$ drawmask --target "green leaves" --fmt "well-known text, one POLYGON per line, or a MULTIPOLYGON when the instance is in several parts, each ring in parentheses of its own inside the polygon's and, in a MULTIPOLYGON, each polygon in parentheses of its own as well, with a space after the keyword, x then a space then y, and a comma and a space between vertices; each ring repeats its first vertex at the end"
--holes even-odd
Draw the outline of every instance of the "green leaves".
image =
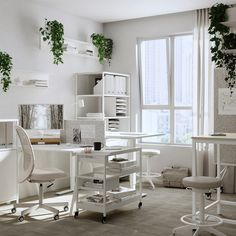
POLYGON ((209 18, 211 21, 209 26, 208 31, 211 36, 210 40, 212 43, 211 49, 212 57, 212 61, 215 62, 216 67, 225 67, 227 74, 225 80, 232 93, 232 89, 236 83, 236 55, 226 53, 225 50, 235 48, 236 44, 235 41, 236 35, 230 32, 230 28, 220 23, 227 20, 226 17, 226 10, 231 6, 222 4, 215 4, 210 10, 209 14, 209 18))
POLYGON ((1 83, 3 87, 2 88, 4 92, 8 92, 7 91, 11 82, 10 73, 11 75, 12 65, 12 57, 8 54, 5 52, 1 52, 0 50, 0 72, 2 76, 1 80, 0 84, 1 83))
POLYGON ((108 61, 110 67, 111 59, 111 58, 113 47, 113 40, 109 38, 105 38, 102 34, 96 34, 94 32, 91 36, 92 42, 95 47, 97 47, 98 51, 99 62, 102 63, 104 63, 105 60, 109 60, 108 61))
POLYGON ((45 18, 46 23, 45 24, 45 28, 40 27, 39 31, 43 37, 43 41, 48 41, 48 43, 51 47, 51 52, 53 53, 54 59, 53 63, 57 65, 60 63, 63 63, 62 56, 63 58, 64 49, 63 51, 64 39, 64 25, 59 22, 55 20, 53 21, 49 21, 46 19, 45 18))

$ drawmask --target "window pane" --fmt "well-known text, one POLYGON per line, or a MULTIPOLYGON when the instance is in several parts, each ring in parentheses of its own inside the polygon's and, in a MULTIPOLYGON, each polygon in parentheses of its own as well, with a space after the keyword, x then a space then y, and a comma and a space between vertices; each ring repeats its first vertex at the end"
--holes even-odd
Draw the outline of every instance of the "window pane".
POLYGON ((178 106, 188 105, 191 106, 192 104, 192 77, 193 77, 192 73, 193 67, 192 63, 193 53, 193 39, 192 35, 189 35, 185 36, 178 36, 174 38, 174 82, 175 86, 174 90, 175 92, 174 96, 175 100, 175 105, 178 106))
POLYGON ((167 73, 168 69, 167 56, 167 39, 159 39, 157 40, 149 40, 141 43, 141 60, 142 82, 143 86, 142 90, 143 94, 143 105, 168 105, 168 77, 167 73))
POLYGON ((192 143, 191 139, 192 135, 192 110, 175 110, 175 133, 174 142, 178 144, 190 144, 192 143))
POLYGON ((143 132, 154 133, 156 133, 154 132, 166 134, 163 136, 155 137, 145 138, 141 141, 146 142, 152 142, 165 143, 169 143, 170 141, 170 114, 169 110, 143 110, 142 113, 142 130, 143 132))

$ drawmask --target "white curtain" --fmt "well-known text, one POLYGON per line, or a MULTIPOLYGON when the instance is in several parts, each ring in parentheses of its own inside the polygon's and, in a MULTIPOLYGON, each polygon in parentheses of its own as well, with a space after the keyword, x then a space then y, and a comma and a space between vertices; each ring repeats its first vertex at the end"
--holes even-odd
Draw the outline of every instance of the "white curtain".
MULTIPOLYGON (((213 100, 213 92, 214 88, 213 81, 213 76, 211 59, 210 50, 210 44, 208 31, 209 23, 208 9, 199 9, 201 10, 196 10, 195 15, 194 42, 194 65, 193 69, 194 81, 194 104, 193 108, 194 128, 194 135, 203 135, 211 133, 213 130, 213 117, 214 113, 213 100)), ((203 173, 212 175, 214 172, 213 159, 213 155, 207 155, 207 146, 199 145, 198 153, 199 157, 199 170, 198 174, 202 175, 203 173)), ((213 152, 210 150, 210 154, 213 152)))

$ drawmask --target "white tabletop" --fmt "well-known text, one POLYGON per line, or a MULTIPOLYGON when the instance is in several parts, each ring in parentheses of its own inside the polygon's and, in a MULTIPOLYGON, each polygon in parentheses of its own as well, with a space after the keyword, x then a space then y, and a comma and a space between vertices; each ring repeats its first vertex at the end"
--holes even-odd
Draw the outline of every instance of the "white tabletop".
POLYGON ((128 139, 136 139, 150 137, 157 136, 161 136, 165 134, 159 133, 149 133, 133 132, 106 132, 105 135, 106 138, 111 138, 128 139))
POLYGON ((227 135, 223 136, 214 136, 210 135, 194 136, 192 138, 193 140, 199 142, 203 141, 216 142, 235 142, 236 140, 236 133, 224 133, 227 135))

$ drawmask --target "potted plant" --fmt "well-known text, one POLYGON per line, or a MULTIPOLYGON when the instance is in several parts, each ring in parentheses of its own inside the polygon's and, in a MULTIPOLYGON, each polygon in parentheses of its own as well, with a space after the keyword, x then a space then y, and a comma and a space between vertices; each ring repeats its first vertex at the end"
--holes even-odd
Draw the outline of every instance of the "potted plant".
POLYGON ((54 64, 58 65, 59 63, 63 63, 62 56, 63 58, 64 48, 63 50, 64 40, 64 25, 56 20, 52 21, 47 21, 49 20, 45 19, 45 28, 42 28, 42 26, 39 30, 42 35, 43 41, 47 41, 48 43, 51 47, 51 52, 53 53, 54 59, 54 64))
POLYGON ((9 86, 11 82, 10 73, 11 75, 12 65, 12 58, 8 53, 0 51, 0 66, 1 82, 3 91, 6 92, 9 88, 9 86))
POLYGON ((210 25, 208 31, 211 36, 210 40, 212 43, 211 49, 212 57, 212 61, 215 62, 216 67, 220 68, 225 67, 227 72, 225 80, 232 93, 234 87, 236 83, 236 55, 232 53, 228 53, 227 49, 235 49, 236 47, 235 38, 236 40, 236 34, 230 32, 230 28, 221 23, 227 20, 226 10, 231 7, 229 5, 221 4, 217 4, 212 6, 209 13, 210 25))
POLYGON ((109 38, 105 38, 105 36, 101 34, 97 34, 93 33, 91 36, 92 42, 94 46, 98 49, 98 53, 99 61, 100 63, 104 63, 105 60, 107 60, 110 66, 113 47, 113 40, 109 38))

